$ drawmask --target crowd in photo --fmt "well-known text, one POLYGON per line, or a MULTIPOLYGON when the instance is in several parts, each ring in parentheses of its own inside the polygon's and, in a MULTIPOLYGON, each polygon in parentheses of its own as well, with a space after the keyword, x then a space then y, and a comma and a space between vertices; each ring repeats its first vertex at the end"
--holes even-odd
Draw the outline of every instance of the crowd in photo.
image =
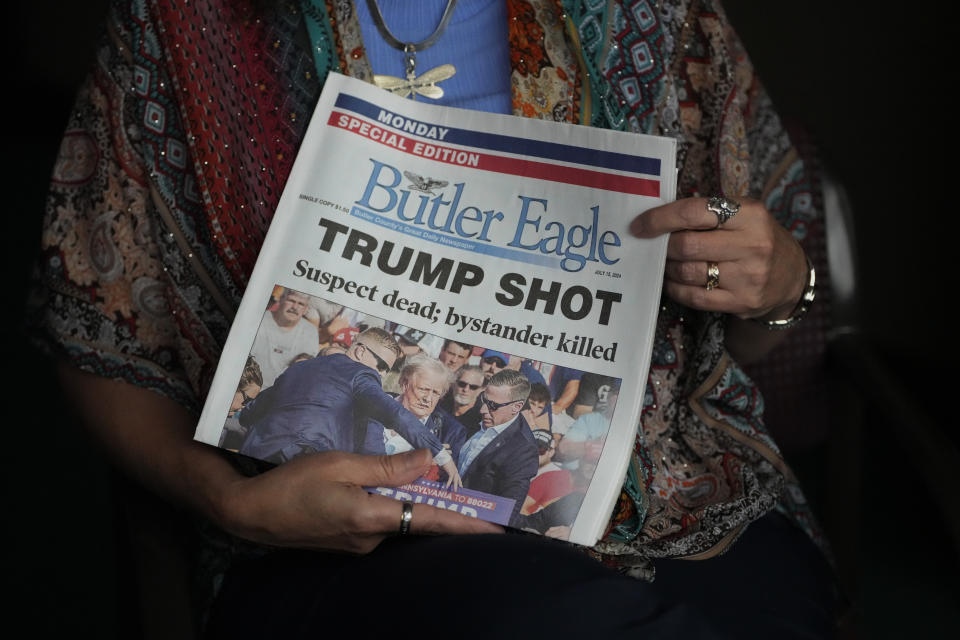
POLYGON ((509 525, 566 540, 599 460, 619 393, 619 379, 531 360, 503 352, 441 337, 365 314, 298 291, 276 286, 270 298, 241 376, 221 434, 220 447, 278 464, 307 453, 335 450, 382 456, 427 447, 434 455, 434 465, 425 477, 456 491, 461 487, 514 501, 509 525))

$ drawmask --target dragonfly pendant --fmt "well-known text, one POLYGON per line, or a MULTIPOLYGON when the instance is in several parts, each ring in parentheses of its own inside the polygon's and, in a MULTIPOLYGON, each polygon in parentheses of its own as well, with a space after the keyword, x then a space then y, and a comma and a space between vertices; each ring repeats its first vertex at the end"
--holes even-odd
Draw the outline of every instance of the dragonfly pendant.
POLYGON ((435 100, 441 98, 445 93, 436 83, 446 80, 455 75, 457 69, 451 64, 444 64, 424 72, 421 76, 416 76, 414 70, 408 67, 406 78, 387 75, 374 74, 374 83, 379 87, 387 90, 401 97, 410 97, 414 99, 417 94, 435 100))

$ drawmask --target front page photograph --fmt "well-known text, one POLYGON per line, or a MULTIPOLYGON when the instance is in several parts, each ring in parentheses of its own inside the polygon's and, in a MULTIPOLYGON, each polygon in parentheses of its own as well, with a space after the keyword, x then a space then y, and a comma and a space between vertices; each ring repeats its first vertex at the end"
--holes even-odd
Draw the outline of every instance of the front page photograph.
POLYGON ((450 456, 453 466, 449 471, 438 463, 418 482, 398 488, 371 488, 382 495, 429 505, 560 538, 567 538, 602 452, 619 393, 620 379, 525 359, 485 347, 449 340, 372 316, 290 289, 276 286, 277 298, 270 297, 219 437, 219 446, 279 465, 299 455, 332 449, 374 455, 393 454, 411 450, 414 442, 430 446, 429 433, 450 456), (572 380, 577 382, 577 393, 566 409, 554 414, 551 385, 559 394, 572 380), (289 338, 277 337, 287 324, 289 338), (317 335, 326 336, 319 351, 317 335))

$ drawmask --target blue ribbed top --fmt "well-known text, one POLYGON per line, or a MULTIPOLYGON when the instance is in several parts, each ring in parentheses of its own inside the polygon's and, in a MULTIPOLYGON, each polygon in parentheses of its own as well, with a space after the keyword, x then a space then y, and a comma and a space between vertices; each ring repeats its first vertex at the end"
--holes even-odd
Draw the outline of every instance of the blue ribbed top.
MULTIPOLYGON (((417 96, 417 100, 437 104, 498 113, 511 113, 510 68, 507 26, 506 3, 501 0, 459 0, 447 29, 435 44, 416 55, 418 75, 444 63, 454 64, 457 74, 440 84, 446 94, 438 101, 417 96)), ((404 42, 418 42, 428 37, 437 27, 448 0, 378 0, 385 23, 394 36, 404 42)), ((386 43, 375 26, 365 0, 354 1, 367 55, 374 73, 405 77, 404 54, 386 43)))

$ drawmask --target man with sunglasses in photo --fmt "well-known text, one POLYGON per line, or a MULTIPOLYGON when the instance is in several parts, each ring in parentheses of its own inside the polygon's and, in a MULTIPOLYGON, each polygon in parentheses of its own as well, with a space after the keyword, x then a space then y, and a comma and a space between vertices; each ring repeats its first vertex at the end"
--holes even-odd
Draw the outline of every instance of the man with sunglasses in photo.
POLYGON ((460 478, 451 454, 443 448, 440 440, 427 429, 414 414, 404 408, 382 389, 380 376, 389 371, 402 351, 388 332, 378 328, 371 328, 360 333, 345 353, 322 356, 293 365, 241 413, 241 423, 250 429, 239 453, 279 464, 305 453, 335 450, 353 452, 363 443, 356 438, 366 432, 367 422, 372 419, 394 430, 416 448, 427 448, 433 453, 435 463, 446 471, 450 486, 460 487, 460 478))
POLYGON ((503 369, 491 377, 479 397, 482 428, 468 439, 460 451, 459 468, 464 487, 515 501, 509 524, 514 525, 529 489, 529 484, 539 469, 537 445, 528 424, 520 413, 526 403, 530 390, 530 383, 524 375, 511 369, 503 369))
MULTIPOLYGON (((487 381, 494 375, 500 371, 506 369, 517 371, 525 377, 530 384, 541 384, 546 385, 546 380, 540 372, 534 365, 532 361, 491 349, 487 349, 482 353, 480 366, 487 381)), ((544 410, 550 416, 553 412, 552 403, 548 402, 544 410)))
POLYGON ((486 349, 481 356, 480 366, 486 381, 489 381, 493 375, 506 368, 510 360, 510 355, 491 349, 486 349))
POLYGON ((480 365, 464 365, 457 372, 455 381, 451 388, 440 402, 439 406, 453 417, 464 427, 467 439, 481 428, 482 417, 480 411, 479 395, 487 383, 480 365))

